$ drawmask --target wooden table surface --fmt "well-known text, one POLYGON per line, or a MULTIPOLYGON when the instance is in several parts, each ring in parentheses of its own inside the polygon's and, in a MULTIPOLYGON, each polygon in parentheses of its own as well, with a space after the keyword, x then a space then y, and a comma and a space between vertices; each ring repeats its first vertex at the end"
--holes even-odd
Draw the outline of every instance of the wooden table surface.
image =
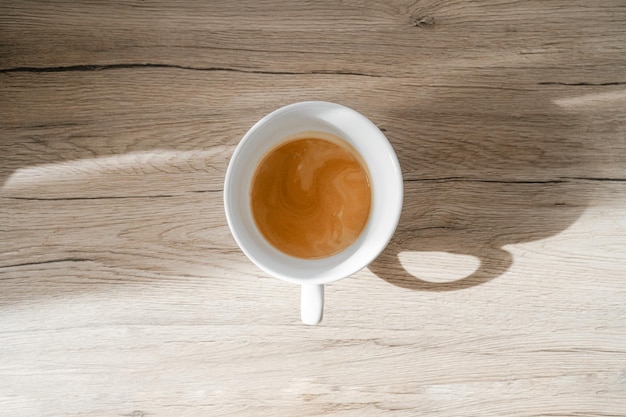
POLYGON ((262 1, 138 1, 4 1, 0 6, 0 416, 33 416, 626 416, 626 3, 622 1, 262 1), (399 227, 390 245, 369 268, 327 287, 325 317, 320 326, 304 326, 299 321, 299 288, 261 273, 238 249, 226 225, 222 195, 226 167, 236 144, 254 122, 277 107, 303 100, 323 100, 342 103, 366 115, 384 131, 398 153, 405 183, 405 204, 399 227))

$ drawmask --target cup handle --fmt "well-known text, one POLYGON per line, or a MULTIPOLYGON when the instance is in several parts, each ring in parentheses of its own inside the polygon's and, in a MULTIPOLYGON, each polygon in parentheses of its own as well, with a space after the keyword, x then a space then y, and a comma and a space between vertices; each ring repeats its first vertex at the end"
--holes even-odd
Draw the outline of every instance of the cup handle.
POLYGON ((312 284, 303 284, 301 287, 301 319, 304 324, 311 325, 316 325, 321 321, 323 313, 324 297, 324 285, 312 284))

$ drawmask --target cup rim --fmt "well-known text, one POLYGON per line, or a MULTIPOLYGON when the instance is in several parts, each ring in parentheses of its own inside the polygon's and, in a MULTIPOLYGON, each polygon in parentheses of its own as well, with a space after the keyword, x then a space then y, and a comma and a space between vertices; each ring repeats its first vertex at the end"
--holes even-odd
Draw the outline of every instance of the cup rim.
MULTIPOLYGON (((386 247, 393 236, 398 224, 403 204, 403 180, 400 165, 395 152, 390 142, 375 124, 365 116, 350 108, 340 104, 323 101, 303 101, 286 105, 270 112, 255 123, 244 135, 236 147, 229 162, 225 176, 223 193, 225 214, 230 231, 237 244, 247 258, 263 271, 274 277, 290 282, 301 284, 321 284, 336 281, 356 273, 374 261, 386 247), (357 118, 376 134, 372 136, 380 139, 379 146, 383 146, 393 169, 393 183, 397 192, 396 201, 384 210, 389 227, 377 238, 375 251, 370 251, 368 258, 352 260, 351 267, 343 267, 340 273, 329 273, 325 275, 305 278, 290 276, 267 266, 248 246, 246 240, 242 237, 233 217, 230 198, 233 192, 231 183, 233 174, 238 167, 236 166, 241 154, 248 143, 252 140, 259 129, 274 119, 283 115, 288 112, 298 111, 305 112, 315 109, 323 108, 329 110, 338 109, 349 112, 351 116, 357 118)), ((332 258, 337 255, 320 259, 302 259, 283 255, 301 262, 303 268, 332 258)), ((340 252, 340 254, 350 250, 351 246, 340 252)), ((351 255, 346 259, 352 259, 351 255)))

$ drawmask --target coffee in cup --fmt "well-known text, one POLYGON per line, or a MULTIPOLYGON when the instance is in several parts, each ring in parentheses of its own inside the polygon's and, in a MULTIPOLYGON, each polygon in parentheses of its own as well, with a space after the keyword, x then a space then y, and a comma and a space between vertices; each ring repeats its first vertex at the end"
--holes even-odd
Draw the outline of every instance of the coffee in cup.
POLYGON ((348 143, 339 137, 321 132, 303 132, 295 137, 287 138, 272 149, 263 157, 254 174, 250 191, 251 210, 256 226, 267 241, 285 254, 304 259, 314 259, 328 257, 345 249, 355 241, 363 230, 369 216, 371 201, 370 181, 367 169, 356 150, 348 143))

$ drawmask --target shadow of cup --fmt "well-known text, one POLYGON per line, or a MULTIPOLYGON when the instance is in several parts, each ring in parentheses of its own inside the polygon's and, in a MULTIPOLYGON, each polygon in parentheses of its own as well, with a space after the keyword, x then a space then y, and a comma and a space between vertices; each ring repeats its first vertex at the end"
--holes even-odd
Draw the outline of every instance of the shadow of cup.
MULTIPOLYGON (((569 112, 550 101, 542 91, 494 90, 489 96, 450 91, 444 101, 435 97, 418 102, 412 109, 396 109, 381 118, 388 137, 397 151, 403 171, 405 189, 403 210, 396 233, 387 248, 368 268, 384 280, 400 287, 422 291, 447 291, 464 289, 485 283, 505 273, 513 265, 514 259, 506 246, 548 238, 564 231, 574 223, 587 207, 594 185, 584 181, 579 177, 592 176, 597 169, 598 149, 580 126, 586 122, 580 115, 569 112), (459 273, 457 268, 449 274, 443 282, 434 282, 422 274, 414 272, 415 263, 401 261, 400 256, 429 252, 476 256, 479 264, 473 272, 459 273)), ((431 270, 438 269, 440 275, 446 275, 446 263, 432 263, 431 270)))

